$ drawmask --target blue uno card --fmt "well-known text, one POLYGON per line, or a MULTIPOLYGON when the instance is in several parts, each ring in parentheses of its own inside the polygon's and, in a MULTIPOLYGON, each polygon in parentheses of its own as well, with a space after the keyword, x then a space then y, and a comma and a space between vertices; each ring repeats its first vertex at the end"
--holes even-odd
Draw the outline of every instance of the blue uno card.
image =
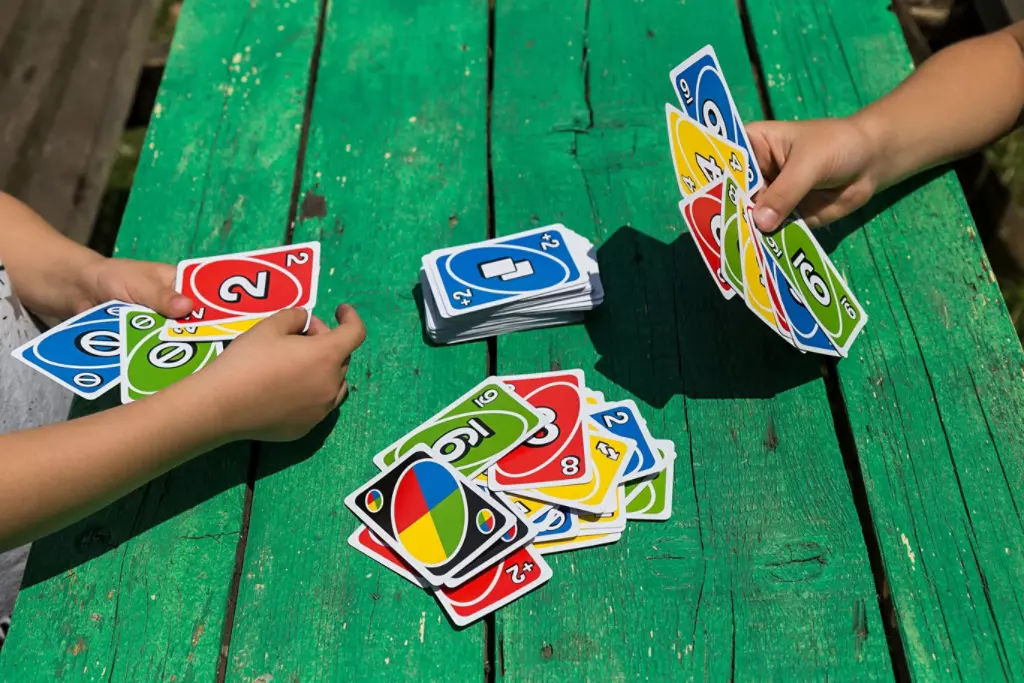
POLYGON ((634 402, 630 400, 611 403, 604 403, 591 413, 591 418, 601 426, 617 436, 627 438, 636 442, 636 446, 623 472, 622 482, 635 480, 661 470, 665 464, 653 444, 653 438, 648 431, 634 402))
POLYGON ((789 321, 792 338, 798 349, 836 357, 840 355, 824 331, 818 324, 797 294, 793 290, 774 257, 768 249, 761 249, 767 275, 775 281, 780 302, 789 321))
POLYGON ((747 175, 747 193, 752 194, 762 187, 763 179, 751 146, 743 127, 742 122, 714 51, 709 44, 671 71, 670 76, 680 102, 688 116, 702 125, 744 148, 749 160, 747 175))
POLYGON ((126 304, 116 301, 111 301, 84 312, 53 328, 14 351, 15 357, 82 397, 88 399, 95 399, 118 384, 120 377, 120 351, 121 341, 119 312, 126 304))
POLYGON ((515 300, 540 294, 552 289, 586 283, 587 275, 576 264, 561 225, 554 225, 483 243, 444 251, 436 257, 435 266, 448 308, 456 315, 510 303, 515 300))
POLYGON ((561 540, 578 537, 579 525, 579 517, 563 507, 551 507, 533 520, 533 524, 539 529, 534 540, 538 542, 561 540))

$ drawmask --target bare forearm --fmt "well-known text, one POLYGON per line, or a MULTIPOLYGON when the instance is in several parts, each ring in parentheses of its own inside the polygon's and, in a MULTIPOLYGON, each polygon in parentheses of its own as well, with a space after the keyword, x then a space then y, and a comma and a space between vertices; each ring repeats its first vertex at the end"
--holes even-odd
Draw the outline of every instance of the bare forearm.
POLYGON ((0 436, 0 551, 54 531, 87 515, 184 462, 227 441, 217 408, 208 403, 197 376, 144 400, 64 423, 0 436))
POLYGON ((12 197, 0 191, 0 260, 8 271, 18 296, 29 309, 37 313, 62 317, 69 316, 86 304, 80 300, 81 282, 89 266, 103 259, 99 255, 63 236, 32 210, 12 197))
POLYGON ((1020 118, 1024 101, 1024 60, 1020 40, 1024 30, 1024 24, 1018 24, 998 33, 958 43, 941 51, 925 62, 903 83, 890 94, 851 117, 875 142, 878 159, 875 174, 880 188, 888 187, 917 172, 964 156, 980 148, 1014 128, 1020 118))

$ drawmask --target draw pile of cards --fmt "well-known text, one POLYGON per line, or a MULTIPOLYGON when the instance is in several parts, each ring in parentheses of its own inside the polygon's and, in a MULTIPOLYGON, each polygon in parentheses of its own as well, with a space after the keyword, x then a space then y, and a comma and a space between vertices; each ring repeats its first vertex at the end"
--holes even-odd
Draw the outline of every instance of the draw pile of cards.
POLYGON ((776 232, 767 236, 754 226, 752 197, 765 183, 713 48, 706 46, 671 71, 670 78, 683 109, 666 104, 670 148, 681 195, 680 210, 696 245, 720 292, 727 299, 739 296, 758 319, 799 351, 844 357, 867 321, 867 314, 802 219, 790 216, 776 232))
POLYGON ((175 289, 193 300, 193 311, 181 320, 169 320, 147 308, 113 300, 84 312, 51 329, 12 352, 15 357, 84 398, 94 400, 119 384, 123 404, 151 395, 200 370, 222 352, 225 344, 282 308, 299 307, 310 312, 315 304, 319 270, 319 243, 310 243, 179 262, 175 289))
POLYGON ((663 521, 671 515, 675 447, 671 441, 654 439, 633 401, 606 402, 602 394, 587 389, 582 371, 571 370, 488 379, 372 458, 380 473, 346 498, 346 504, 363 523, 349 538, 350 545, 418 586, 429 589, 455 625, 464 626, 542 586, 553 574, 544 555, 616 543, 630 520, 663 521))
POLYGON ((564 226, 556 224, 505 237, 434 251, 423 257, 420 276, 425 307, 425 327, 430 338, 437 343, 448 344, 484 338, 506 333, 582 321, 584 313, 604 301, 593 244, 564 226))

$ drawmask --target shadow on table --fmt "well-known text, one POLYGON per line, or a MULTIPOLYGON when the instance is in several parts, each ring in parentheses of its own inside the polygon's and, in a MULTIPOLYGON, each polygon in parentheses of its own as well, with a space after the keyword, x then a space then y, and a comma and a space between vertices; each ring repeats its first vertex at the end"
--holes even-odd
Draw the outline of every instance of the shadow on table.
MULTIPOLYGON (((33 547, 23 583, 24 587, 35 585, 66 572, 115 549, 139 535, 233 488, 246 484, 261 444, 253 442, 237 442, 200 456, 180 466, 78 522, 36 542, 33 547)), ((260 458, 259 478, 269 476, 310 457, 320 449, 338 419, 338 410, 334 410, 306 436, 294 442, 288 450, 275 449, 274 458, 260 458)), ((77 400, 72 409, 72 417, 94 412, 98 408, 108 408, 117 402, 116 397, 106 397, 90 405, 77 400)), ((237 496, 226 499, 223 505, 225 516, 236 516, 243 504, 243 496, 240 491, 237 496)), ((169 561, 174 540, 157 535, 147 538, 148 543, 165 544, 169 561)), ((194 538, 203 538, 212 531, 207 523, 197 523, 194 538)), ((230 529, 224 540, 235 545, 240 535, 230 529)))
MULTIPOLYGON (((605 303, 587 316, 586 327, 600 358, 594 368, 611 381, 653 406, 662 407, 676 394, 695 398, 765 398, 821 378, 823 357, 798 352, 762 323, 738 296, 728 301, 721 295, 689 234, 682 234, 671 244, 666 244, 631 227, 623 225, 597 250, 601 276, 606 292, 605 303)), ((842 240, 903 198, 947 171, 939 167, 882 192, 856 213, 815 233, 825 250, 832 253, 842 240)))

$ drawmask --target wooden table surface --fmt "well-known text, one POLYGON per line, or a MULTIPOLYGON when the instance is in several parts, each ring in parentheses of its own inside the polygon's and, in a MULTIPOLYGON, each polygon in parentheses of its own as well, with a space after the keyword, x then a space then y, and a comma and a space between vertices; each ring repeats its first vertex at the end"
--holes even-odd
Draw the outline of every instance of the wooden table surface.
POLYGON ((1016 499, 1024 493, 1024 358, 955 176, 939 172, 880 198, 859 214, 820 234, 871 318, 849 357, 835 364, 792 352, 742 307, 718 296, 682 223, 665 133, 663 103, 674 101, 668 70, 707 42, 714 45, 745 120, 845 115, 887 92, 913 68, 888 0, 747 0, 739 5, 721 0, 496 0, 372 0, 187 0, 118 243, 117 255, 166 261, 317 239, 323 246, 320 317, 342 300, 359 307, 370 337, 352 361, 352 394, 337 419, 297 444, 236 444, 199 459, 36 546, 0 665, 1 681, 614 680, 1024 679, 1024 528, 1016 499), (664 524, 633 523, 617 545, 551 557, 555 576, 548 585, 476 626, 455 632, 431 598, 345 545, 356 522, 342 498, 375 471, 369 456, 490 373, 522 373, 574 367, 609 397, 636 398, 655 433, 678 445, 674 516, 664 524), (487 342, 435 349, 424 342, 413 290, 421 254, 431 249, 514 232, 560 221, 596 242, 608 300, 584 325, 512 335, 487 342))

